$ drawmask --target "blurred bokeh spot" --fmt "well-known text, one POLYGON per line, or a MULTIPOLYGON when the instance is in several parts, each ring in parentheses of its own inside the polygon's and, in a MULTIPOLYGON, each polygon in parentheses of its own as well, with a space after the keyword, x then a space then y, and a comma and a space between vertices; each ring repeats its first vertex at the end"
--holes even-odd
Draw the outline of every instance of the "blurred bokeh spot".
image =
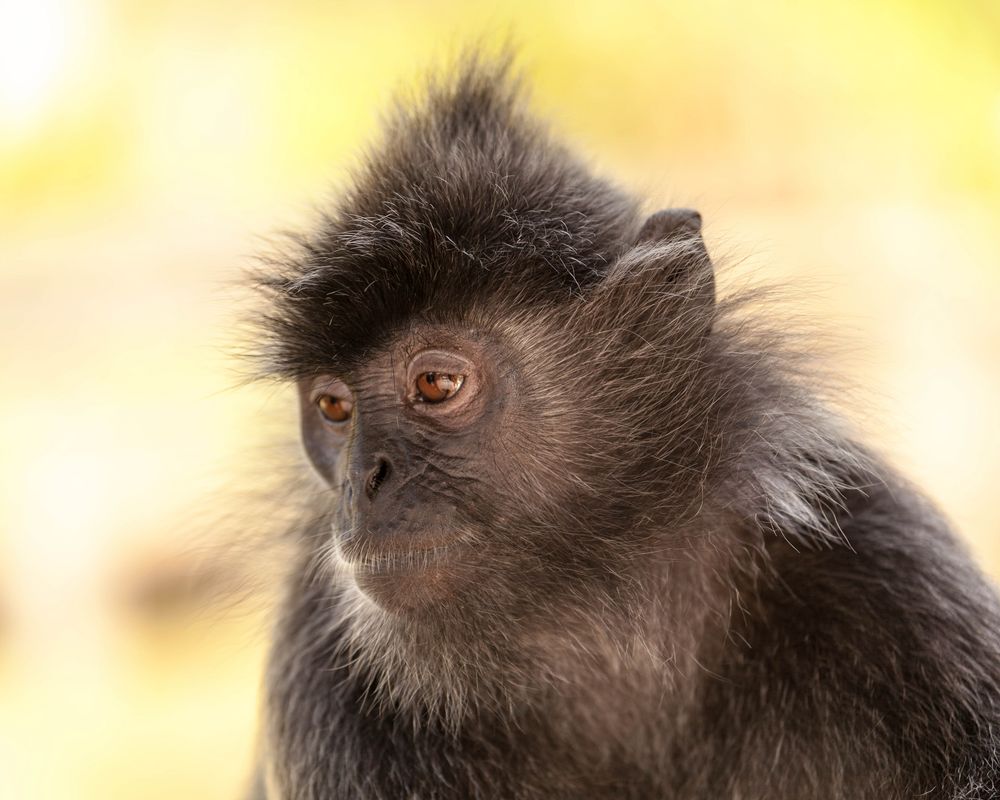
POLYGON ((297 458, 290 395, 276 387, 241 387, 241 368, 226 352, 238 341, 235 279, 265 245, 257 237, 302 224, 341 179, 393 91, 473 42, 518 42, 536 107, 601 168, 652 199, 702 209, 710 248, 752 274, 800 288, 804 311, 828 324, 842 344, 831 364, 855 388, 845 406, 871 439, 940 502, 986 569, 1000 575, 1000 313, 1000 6, 986 0, 947 2, 586 2, 256 2, 172 0, 0 0, 0 798, 230 798, 237 795, 251 764, 269 606, 280 575, 279 532, 289 512, 267 491, 297 458))

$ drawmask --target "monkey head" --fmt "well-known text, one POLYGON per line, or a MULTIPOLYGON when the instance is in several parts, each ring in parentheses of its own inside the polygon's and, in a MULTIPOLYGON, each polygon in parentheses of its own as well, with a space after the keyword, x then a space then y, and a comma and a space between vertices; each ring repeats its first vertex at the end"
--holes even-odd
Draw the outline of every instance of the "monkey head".
POLYGON ((484 78, 471 70, 457 85, 433 91, 422 110, 399 112, 378 152, 365 163, 338 208, 302 244, 296 260, 263 281, 271 297, 269 355, 273 370, 298 381, 303 442, 311 463, 330 491, 334 522, 326 545, 334 563, 369 601, 394 612, 481 617, 512 613, 584 594, 584 582, 604 585, 627 572, 637 518, 676 519, 695 503, 710 450, 711 426, 694 412, 714 390, 700 354, 707 345, 715 307, 712 267, 701 238, 699 214, 682 208, 653 214, 643 225, 631 198, 591 174, 525 115, 516 98, 478 85, 484 78))

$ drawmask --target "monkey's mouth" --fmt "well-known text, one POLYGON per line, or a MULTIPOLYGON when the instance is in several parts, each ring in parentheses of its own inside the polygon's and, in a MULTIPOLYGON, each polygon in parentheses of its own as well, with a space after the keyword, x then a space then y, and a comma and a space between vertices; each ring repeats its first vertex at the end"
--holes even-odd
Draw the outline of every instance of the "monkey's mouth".
POLYGON ((441 566, 448 561, 455 548, 453 544, 435 546, 361 552, 353 552, 349 549, 338 545, 337 552, 341 563, 352 572, 370 575, 387 575, 418 572, 441 566))
POLYGON ((337 559, 341 566, 351 573, 371 575, 392 575, 421 572, 440 568, 453 561, 464 543, 465 537, 457 530, 438 530, 431 532, 407 530, 403 531, 382 532, 361 528, 348 532, 334 533, 335 549, 337 559))
POLYGON ((459 553, 463 548, 458 540, 445 543, 411 543, 407 546, 389 548, 381 541, 379 549, 358 547, 358 542, 338 543, 336 548, 340 566, 361 593, 383 609, 397 613, 423 613, 451 600, 469 578, 468 570, 464 569, 459 553))

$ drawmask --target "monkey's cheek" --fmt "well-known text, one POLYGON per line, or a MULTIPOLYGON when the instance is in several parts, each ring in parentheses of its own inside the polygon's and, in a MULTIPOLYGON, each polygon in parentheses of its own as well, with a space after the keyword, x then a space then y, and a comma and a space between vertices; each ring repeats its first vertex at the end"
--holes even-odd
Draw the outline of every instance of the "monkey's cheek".
POLYGON ((453 608, 455 603, 462 595, 462 588, 468 582, 461 570, 453 566, 429 566, 389 573, 358 568, 353 569, 353 579, 357 587, 365 597, 386 611, 409 614, 417 613, 426 614, 453 608))

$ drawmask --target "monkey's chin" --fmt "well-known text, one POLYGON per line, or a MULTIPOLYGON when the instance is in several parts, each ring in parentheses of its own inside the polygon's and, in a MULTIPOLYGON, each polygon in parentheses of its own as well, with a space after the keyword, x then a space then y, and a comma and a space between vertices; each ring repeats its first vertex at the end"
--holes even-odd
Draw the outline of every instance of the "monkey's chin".
POLYGON ((461 572, 452 547, 435 547, 427 550, 397 552, 353 561, 342 558, 342 566, 363 596, 385 610, 402 613, 429 611, 454 598, 462 581, 461 572))

